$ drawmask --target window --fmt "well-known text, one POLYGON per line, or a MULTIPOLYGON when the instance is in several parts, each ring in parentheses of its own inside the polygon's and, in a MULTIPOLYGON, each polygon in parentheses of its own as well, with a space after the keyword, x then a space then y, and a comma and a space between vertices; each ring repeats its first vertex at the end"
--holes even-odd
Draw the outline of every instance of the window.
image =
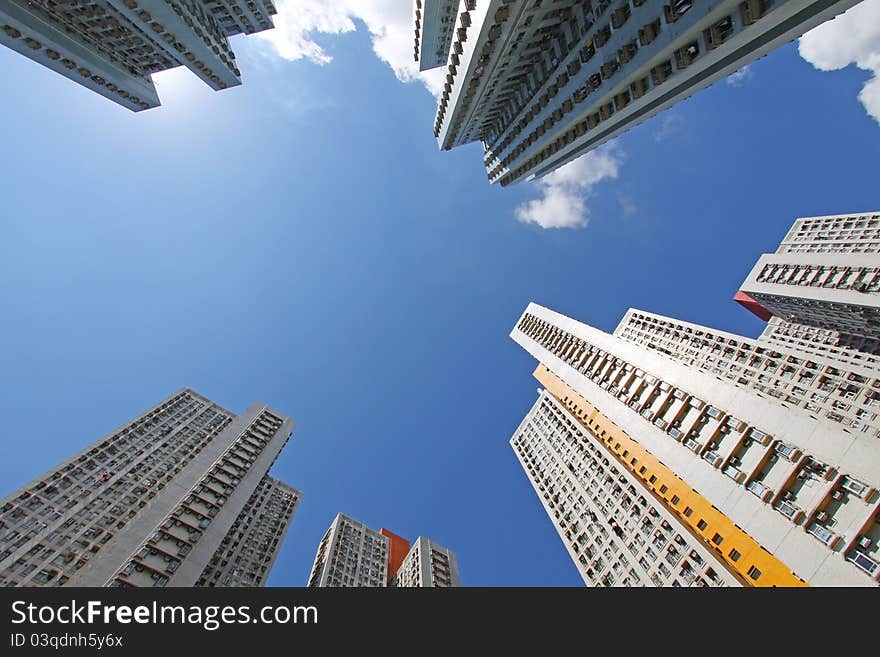
POLYGON ((703 530, 705 530, 708 525, 707 524, 703 519, 700 519, 697 524, 698 529, 703 530))
POLYGON ((671 497, 671 502, 674 506, 675 505, 679 504, 680 500, 679 496, 675 495, 673 495, 672 499, 671 497))
POLYGON ((686 507, 683 512, 684 516, 689 517, 691 516, 693 511, 692 510, 690 507, 686 507))
POLYGON ((651 475, 651 476, 649 479, 649 483, 652 483, 656 482, 657 478, 655 475, 651 475))
POLYGON ((712 539, 712 541, 715 545, 719 545, 723 542, 723 538, 719 533, 715 533, 712 539))
POLYGON ((664 485, 663 484, 660 488, 660 492, 661 494, 665 494, 668 490, 668 486, 664 485))
POLYGON ((761 571, 754 566, 752 566, 748 569, 747 573, 750 578, 754 580, 758 580, 761 575, 761 571))
POLYGON ((737 562, 741 556, 741 555, 736 549, 732 549, 729 553, 729 555, 728 555, 732 561, 737 562))

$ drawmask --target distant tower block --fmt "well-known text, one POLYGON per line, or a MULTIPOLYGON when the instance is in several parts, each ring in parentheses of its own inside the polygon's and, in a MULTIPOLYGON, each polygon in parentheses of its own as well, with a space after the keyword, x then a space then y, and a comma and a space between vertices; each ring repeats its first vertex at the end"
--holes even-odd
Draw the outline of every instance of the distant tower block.
POLYGON ((0 42, 27 57, 133 111, 157 107, 160 103, 150 74, 184 65, 215 91, 241 85, 241 75, 227 37, 238 34, 251 34, 274 27, 271 16, 277 13, 271 0, 47 0, 5 0, 0 6, 0 42))

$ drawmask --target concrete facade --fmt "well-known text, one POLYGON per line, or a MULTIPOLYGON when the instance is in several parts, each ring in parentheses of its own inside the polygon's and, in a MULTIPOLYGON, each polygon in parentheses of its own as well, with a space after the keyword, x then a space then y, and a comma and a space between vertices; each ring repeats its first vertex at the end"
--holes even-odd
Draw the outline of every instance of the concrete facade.
POLYGON ((250 34, 273 27, 271 16, 277 12, 271 0, 7 0, 0 5, 0 43, 132 111, 140 111, 161 105, 150 74, 184 65, 215 91, 241 84, 241 75, 227 37, 241 33, 250 34))
POLYGON ((413 23, 415 28, 414 43, 414 60, 419 63, 420 72, 443 66, 446 62, 456 25, 459 0, 414 0, 413 9, 413 23))
POLYGON ((3 532, 0 544, 0 584, 7 586, 195 586, 210 560, 290 436, 295 422, 257 402, 239 417, 190 390, 185 388, 0 501, 0 526, 3 532))
POLYGON ((759 339, 753 339, 636 309, 629 309, 615 331, 614 336, 664 355, 676 361, 726 379, 734 385, 777 399, 786 407, 853 432, 863 432, 872 437, 880 437, 880 378, 876 367, 843 363, 824 354, 807 354, 787 346, 775 346, 759 339))
POLYGON ((880 355, 880 212, 870 212, 797 218, 774 253, 761 256, 734 299, 768 324, 759 339, 762 344, 794 349, 805 354, 820 356, 846 365, 878 370, 880 355))
POLYGON ((456 556, 454 552, 424 537, 420 536, 413 544, 394 577, 391 579, 390 586, 402 588, 411 587, 460 587, 460 581, 456 556))
POLYGON ((389 541, 387 537, 350 517, 339 512, 319 544, 308 583, 309 587, 387 587, 388 575, 389 541))
POLYGON ((869 369, 876 371, 880 370, 880 339, 843 333, 830 329, 825 329, 786 321, 777 317, 770 317, 764 330, 758 338, 758 342, 770 346, 792 349, 801 353, 821 356, 841 363, 869 369))
POLYGON ((857 0, 727 0, 696 3, 691 0, 600 0, 547 2, 543 0, 462 0, 458 5, 459 21, 448 55, 446 83, 438 105, 433 131, 442 150, 479 140, 484 145, 484 162, 489 180, 504 185, 547 174, 851 7, 857 0))
POLYGON ((563 401, 554 397, 547 389, 539 389, 539 397, 511 439, 511 446, 585 583, 590 586, 737 586, 738 581, 714 554, 688 532, 687 527, 643 486, 641 480, 616 461, 614 453, 572 414, 563 401))
POLYGON ((401 560, 399 553, 408 543, 405 539, 384 528, 378 532, 346 515, 340 513, 335 518, 319 544, 308 582, 309 587, 444 587, 460 585, 456 557, 451 551, 421 536, 412 545, 401 560))
MULTIPOLYGON (((863 432, 854 432, 785 407, 779 400, 739 387, 729 381, 591 327, 537 305, 529 304, 510 336, 539 361, 549 374, 544 387, 558 386, 556 397, 588 414, 584 427, 598 420, 607 424, 597 434, 638 477, 644 492, 664 500, 663 504, 702 541, 742 584, 766 585, 781 581, 830 586, 877 586, 880 569, 878 502, 880 440, 863 432), (683 504, 688 490, 710 503, 705 512, 717 514, 692 526, 683 504), (651 482, 648 467, 632 460, 651 459, 673 477, 672 483, 651 482), (727 553, 732 534, 736 545, 757 544, 746 559, 738 547, 727 553), (639 458, 622 452, 640 450, 639 458)), ((575 478, 584 474, 573 464, 575 478)))
POLYGON ((741 286, 741 290, 774 315, 786 321, 876 340, 880 338, 880 253, 803 253, 763 254, 741 286))
POLYGON ((263 586, 280 550, 294 514, 302 498, 303 493, 266 474, 252 494, 199 578, 196 586, 263 586))

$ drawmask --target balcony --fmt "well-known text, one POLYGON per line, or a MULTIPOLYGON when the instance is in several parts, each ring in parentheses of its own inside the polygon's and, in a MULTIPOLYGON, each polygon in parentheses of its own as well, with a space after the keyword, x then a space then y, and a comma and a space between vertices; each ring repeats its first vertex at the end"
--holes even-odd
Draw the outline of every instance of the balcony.
POLYGON ((773 490, 758 481, 752 481, 746 486, 747 490, 766 503, 773 494, 773 490))
POLYGON ((584 64, 588 63, 594 55, 596 51, 595 46, 591 43, 580 50, 579 57, 579 61, 584 64))
POLYGON ((857 549, 852 549, 846 554, 846 559, 871 577, 875 577, 880 571, 880 564, 872 558, 857 549))
POLYGON ((619 68, 619 63, 615 58, 606 62, 601 66, 600 71, 603 80, 606 80, 612 77, 616 73, 619 68))
POLYGON ((774 505, 774 508, 794 523, 796 524, 803 518, 804 512, 799 508, 787 500, 781 500, 774 505))
POLYGON ((682 70, 688 67, 699 55, 699 48, 698 43, 695 41, 675 51, 674 55, 677 69, 682 70))
POLYGON ((645 25, 639 29, 638 34, 639 44, 643 47, 647 46, 655 40, 661 31, 661 22, 659 18, 654 21, 645 25))
POLYGON ((841 484, 841 488, 862 499, 868 499, 873 495, 874 489, 863 483, 850 477, 845 476, 841 484))
POLYGON ((664 15, 667 23, 674 23, 692 8, 693 4, 692 0, 677 0, 664 7, 664 15))
POLYGON ((744 26, 751 25, 763 16, 769 3, 764 0, 748 0, 739 5, 740 15, 744 26))
POLYGON ((826 527, 816 522, 812 522, 807 529, 807 531, 821 542, 833 549, 840 539, 840 536, 826 527))
POLYGON ((715 49, 728 39, 734 33, 734 26, 731 16, 728 16, 714 24, 704 31, 704 39, 706 44, 707 50, 715 49))
POLYGON ((640 98, 647 93, 650 88, 649 82, 647 77, 634 81, 630 86, 630 91, 634 100, 640 98))
POLYGON ((728 465, 723 468, 722 472, 736 482, 741 484, 745 477, 745 473, 743 472, 734 465, 728 465))
POLYGON ((607 42, 611 36, 611 32, 610 27, 606 25, 598 31, 596 32, 594 40, 596 47, 603 47, 607 42))
POLYGON ((618 57, 621 64, 626 64, 634 58, 638 50, 635 40, 622 46, 618 51, 618 57))
POLYGON ((631 14, 631 12, 628 3, 612 12, 611 17, 611 25, 615 30, 621 28, 627 21, 631 14))
POLYGON ((658 65, 651 69, 651 79, 655 87, 661 84, 671 76, 673 71, 671 62, 669 60, 658 65))
POLYGON ((781 455, 786 459, 792 462, 796 462, 800 458, 802 454, 801 450, 793 446, 787 444, 781 441, 777 441, 773 447, 774 451, 781 455))

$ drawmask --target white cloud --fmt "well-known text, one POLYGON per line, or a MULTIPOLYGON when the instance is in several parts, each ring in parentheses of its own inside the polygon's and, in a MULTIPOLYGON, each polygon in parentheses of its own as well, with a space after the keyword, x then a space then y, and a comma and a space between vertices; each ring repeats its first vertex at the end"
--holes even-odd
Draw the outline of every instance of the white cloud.
POLYGON ((731 74, 727 78, 727 83, 732 86, 739 87, 743 85, 747 81, 753 77, 753 72, 749 64, 731 74))
POLYGON ((543 228, 581 228, 588 225, 590 218, 590 211, 586 204, 594 186, 603 181, 617 178, 620 167, 623 161, 623 156, 613 141, 586 154, 532 183, 542 195, 540 198, 525 202, 516 208, 515 215, 520 222, 535 224, 543 228))
POLYGON ((435 96, 439 96, 445 80, 445 69, 441 67, 421 74, 412 54, 413 40, 412 3, 406 0, 281 0, 275 3, 279 12, 274 18, 275 29, 263 32, 258 35, 273 45, 278 55, 288 60, 308 59, 318 64, 328 64, 333 58, 315 39, 318 35, 338 35, 355 31, 358 27, 357 21, 362 21, 371 36, 373 49, 377 57, 391 67, 397 78, 403 82, 421 81, 435 96))
MULTIPOLYGON (((398 79, 403 82, 421 81, 436 97, 441 93, 446 73, 444 66, 421 74, 412 55, 413 34, 412 17, 412 4, 410 0, 281 0, 276 2, 279 12, 274 18, 275 29, 260 33, 260 37, 272 45, 279 56, 290 61, 306 59, 322 66, 332 61, 332 55, 316 41, 323 35, 339 35, 356 31, 361 22, 369 33, 376 56, 391 67, 398 79)), ((533 223, 543 227, 582 227, 587 225, 590 215, 587 201, 593 186, 604 180, 616 178, 623 158, 613 145, 609 144, 585 155, 534 183, 543 196, 518 206, 515 211, 517 218, 524 223, 533 223)))
POLYGON ((870 116, 880 123, 880 0, 864 0, 843 14, 815 28, 800 38, 799 45, 799 53, 808 62, 821 71, 830 71, 842 69, 852 64, 872 73, 873 77, 864 85, 858 97, 870 116))
POLYGON ((657 129, 653 136, 658 143, 668 138, 679 132, 683 122, 679 114, 675 113, 671 108, 663 113, 657 129))

